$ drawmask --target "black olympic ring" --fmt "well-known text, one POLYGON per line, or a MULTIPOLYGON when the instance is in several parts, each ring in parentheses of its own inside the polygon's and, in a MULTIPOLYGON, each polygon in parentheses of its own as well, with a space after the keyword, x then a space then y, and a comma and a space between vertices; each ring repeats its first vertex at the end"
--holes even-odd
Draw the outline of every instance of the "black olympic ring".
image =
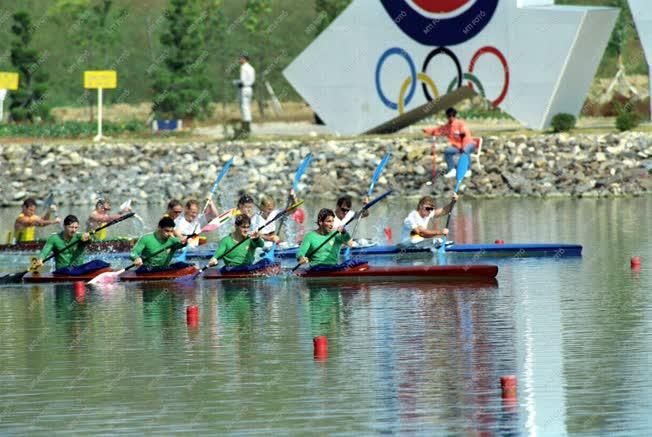
MULTIPOLYGON (((438 47, 430 52, 425 59, 422 68, 422 72, 426 74, 427 67, 432 58, 441 53, 445 54, 452 59, 456 66, 457 72, 458 77, 457 82, 458 83, 457 88, 461 87, 463 78, 462 68, 459 60, 455 54, 449 49, 445 47, 438 47)), ((425 96, 428 101, 434 101, 428 90, 425 83, 422 83, 422 88, 425 96)))

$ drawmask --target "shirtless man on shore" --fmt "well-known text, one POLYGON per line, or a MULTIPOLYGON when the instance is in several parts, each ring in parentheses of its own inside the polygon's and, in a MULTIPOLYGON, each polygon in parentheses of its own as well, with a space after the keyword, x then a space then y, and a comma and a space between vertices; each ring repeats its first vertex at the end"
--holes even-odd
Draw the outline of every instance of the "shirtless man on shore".
POLYGON ((35 228, 61 223, 59 218, 52 220, 50 220, 50 211, 56 211, 56 206, 52 205, 47 213, 42 217, 36 215, 36 201, 32 198, 28 198, 23 202, 22 211, 15 220, 14 229, 15 238, 16 242, 26 242, 35 240, 35 228))

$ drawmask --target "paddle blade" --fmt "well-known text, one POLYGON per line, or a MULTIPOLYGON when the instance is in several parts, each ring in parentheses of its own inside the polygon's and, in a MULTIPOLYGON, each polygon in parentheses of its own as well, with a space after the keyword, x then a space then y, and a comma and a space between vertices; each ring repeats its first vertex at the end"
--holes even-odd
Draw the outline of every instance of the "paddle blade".
POLYGON ((287 208, 286 209, 287 214, 292 213, 304 203, 304 200, 299 200, 299 201, 295 203, 287 208))
POLYGON ((271 262, 275 262, 275 250, 277 246, 277 243, 273 243, 270 249, 265 255, 263 258, 267 259, 271 262))
POLYGON ((88 283, 94 285, 114 283, 118 281, 120 275, 126 270, 121 268, 121 270, 110 272, 104 272, 90 280, 88 283))
POLYGON ((440 246, 438 249, 438 255, 441 256, 445 254, 446 250, 447 237, 445 236, 444 236, 440 246))
POLYGON ((128 199, 120 205, 120 210, 123 211, 131 208, 132 199, 130 198, 128 199))
POLYGON ((233 208, 221 214, 206 225, 201 229, 200 233, 205 233, 212 232, 231 220, 234 217, 242 213, 236 208, 233 208))
POLYGON ((298 191, 298 185, 301 178, 307 169, 309 165, 312 160, 312 154, 308 153, 304 159, 302 163, 298 168, 295 174, 295 177, 293 183, 293 189, 295 193, 298 191))
POLYGON ((22 281, 23 276, 27 274, 27 271, 12 273, 0 277, 0 284, 10 284, 23 282, 22 281))
POLYGON ((52 192, 50 192, 44 203, 44 208, 46 209, 46 213, 54 203, 54 196, 52 192))
POLYGON ((461 183, 465 176, 465 175, 469 168, 470 163, 469 159, 469 155, 467 153, 463 153, 460 158, 458 164, 456 171, 456 181, 455 192, 457 192, 461 183))
POLYGON ((385 155, 377 167, 373 175, 371 184, 367 193, 367 196, 371 196, 373 192, 374 187, 381 175, 382 171, 391 157, 391 153, 386 153, 385 155))
POLYGON ((229 170, 233 163, 233 158, 231 158, 224 166, 214 182, 210 192, 211 196, 214 195, 221 181, 225 176, 229 170))
POLYGON ((181 253, 177 256, 173 258, 173 262, 185 262, 187 261, 187 257, 188 245, 186 245, 181 251, 181 253))

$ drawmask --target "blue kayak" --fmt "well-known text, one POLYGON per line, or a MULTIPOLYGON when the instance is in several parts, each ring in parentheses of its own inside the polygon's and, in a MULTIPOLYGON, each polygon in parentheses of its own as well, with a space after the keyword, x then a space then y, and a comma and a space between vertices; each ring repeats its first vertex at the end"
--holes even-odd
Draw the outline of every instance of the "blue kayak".
MULTIPOLYGON (((484 257, 580 257, 582 253, 582 246, 577 244, 539 243, 492 244, 459 244, 447 245, 446 252, 447 256, 484 257)), ((433 244, 403 247, 394 245, 379 245, 353 248, 351 252, 352 256, 368 256, 399 255, 416 256, 420 255, 432 256, 436 250, 433 244)), ((284 249, 276 248, 275 257, 281 259, 295 259, 298 247, 284 249)), ((187 253, 189 259, 209 258, 214 254, 214 249, 201 249, 187 253)), ((120 258, 128 254, 115 254, 106 256, 120 258)))
MULTIPOLYGON (((450 254, 481 257, 508 256, 537 257, 572 257, 581 256, 582 246, 575 244, 540 243, 515 243, 513 244, 456 244, 447 246, 446 253, 450 254)), ((355 256, 360 255, 372 256, 381 255, 389 255, 432 254, 434 249, 433 245, 423 246, 412 246, 404 247, 392 245, 385 246, 373 246, 362 248, 353 248, 350 253, 355 256)), ((297 247, 283 250, 276 250, 275 255, 280 258, 296 258, 297 247)))

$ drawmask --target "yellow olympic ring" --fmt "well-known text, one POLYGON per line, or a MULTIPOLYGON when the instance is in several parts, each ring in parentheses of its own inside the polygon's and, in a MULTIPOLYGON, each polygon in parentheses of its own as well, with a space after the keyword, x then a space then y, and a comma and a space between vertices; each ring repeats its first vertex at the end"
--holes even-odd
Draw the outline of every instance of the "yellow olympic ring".
MULTIPOLYGON (((408 88, 411 82, 411 78, 412 77, 408 76, 403 83, 401 87, 399 96, 398 105, 399 113, 402 115, 404 112, 404 98, 408 88)), ((417 75, 417 79, 427 84, 431 89, 436 99, 440 98, 438 89, 432 79, 423 72, 419 72, 417 75)))

